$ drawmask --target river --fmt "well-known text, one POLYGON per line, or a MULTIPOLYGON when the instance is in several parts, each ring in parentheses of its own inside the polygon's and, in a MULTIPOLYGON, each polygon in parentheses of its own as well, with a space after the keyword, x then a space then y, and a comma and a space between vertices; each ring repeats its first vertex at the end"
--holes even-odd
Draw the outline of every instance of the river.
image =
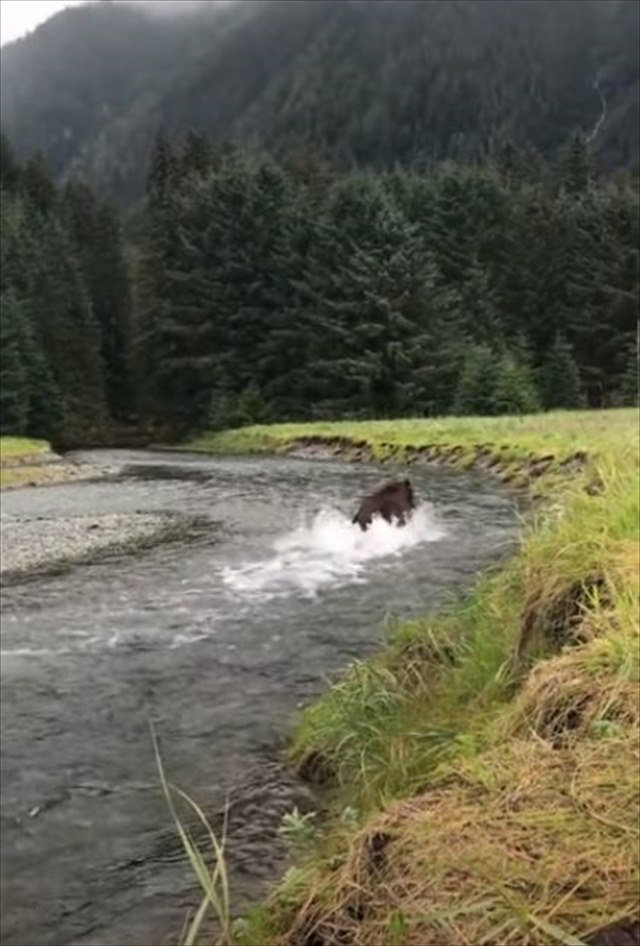
POLYGON ((229 458, 122 451, 99 451, 79 456, 118 470, 105 480, 13 491, 2 496, 3 515, 25 518, 87 514, 171 511, 208 517, 211 527, 189 541, 75 567, 67 573, 2 588, 1 710, 2 943, 7 946, 144 946, 177 941, 187 907, 199 902, 194 880, 176 839, 161 791, 150 738, 150 720, 158 732, 167 776, 211 812, 219 812, 231 792, 228 857, 236 906, 256 898, 283 867, 276 827, 293 804, 312 805, 307 789, 279 767, 279 753, 300 708, 324 690, 328 676, 379 647, 388 619, 428 612, 471 584, 479 571, 509 552, 517 538, 517 509, 508 493, 483 476, 414 467, 410 475, 422 505, 405 530, 379 523, 364 535, 348 521, 360 495, 392 475, 394 468, 286 458, 229 458))

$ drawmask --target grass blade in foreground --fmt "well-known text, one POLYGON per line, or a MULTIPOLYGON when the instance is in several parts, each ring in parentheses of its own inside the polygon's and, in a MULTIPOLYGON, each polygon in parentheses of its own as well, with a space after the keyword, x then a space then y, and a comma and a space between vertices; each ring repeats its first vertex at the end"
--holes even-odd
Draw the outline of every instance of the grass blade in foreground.
POLYGON ((183 941, 183 946, 195 946, 209 910, 220 926, 222 935, 219 946, 233 946, 233 934, 228 881, 225 858, 224 844, 226 829, 226 812, 222 842, 218 840, 203 811, 185 792, 169 784, 166 778, 155 731, 151 726, 154 751, 163 791, 188 859, 202 889, 204 896, 193 918, 189 923, 183 941), (182 822, 175 807, 172 792, 178 795, 194 812, 206 830, 213 852, 215 865, 212 872, 208 866, 205 859, 192 835, 182 822))

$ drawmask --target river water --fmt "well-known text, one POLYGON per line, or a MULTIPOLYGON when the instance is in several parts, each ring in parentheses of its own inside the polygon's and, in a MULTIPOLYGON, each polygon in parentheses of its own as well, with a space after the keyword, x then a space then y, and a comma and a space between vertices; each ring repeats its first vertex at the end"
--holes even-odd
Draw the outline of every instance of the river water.
POLYGON ((1 789, 2 865, 2 943, 6 946, 146 946, 177 941, 187 908, 199 899, 162 796, 150 735, 150 721, 158 734, 167 775, 211 813, 220 812, 230 792, 229 866, 237 906, 257 897, 283 866, 276 833, 282 815, 296 804, 309 807, 308 790, 279 767, 280 750, 300 708, 324 690, 328 676, 379 647, 389 619, 429 612, 472 583, 477 572, 510 551, 517 538, 517 512, 511 497, 482 476, 413 468, 410 475, 421 504, 411 524, 402 530, 380 522, 363 535, 349 520, 361 495, 393 475, 394 468, 286 458, 227 458, 105 450, 80 456, 118 470, 110 479, 11 492, 2 497, 3 514, 22 517, 169 511, 208 517, 211 527, 189 542, 77 567, 66 573, 2 589, 1 789))

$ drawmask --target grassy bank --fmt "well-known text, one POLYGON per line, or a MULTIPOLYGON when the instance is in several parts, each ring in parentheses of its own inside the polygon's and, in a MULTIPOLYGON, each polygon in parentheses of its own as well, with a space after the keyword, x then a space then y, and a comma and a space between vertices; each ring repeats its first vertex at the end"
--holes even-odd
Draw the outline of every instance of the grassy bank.
POLYGON ((0 442, 0 489, 5 490, 28 486, 40 486, 66 482, 77 479, 86 474, 75 464, 65 463, 46 441, 19 437, 1 437, 0 442))
POLYGON ((47 468, 43 463, 51 454, 51 447, 46 441, 20 437, 7 437, 0 437, 0 488, 14 487, 39 482, 48 474, 47 468))
POLYGON ((31 457, 36 454, 44 454, 50 452, 50 447, 48 443, 42 440, 19 437, 6 436, 0 438, 0 462, 7 459, 24 458, 31 457))
POLYGON ((494 943, 517 946, 597 942, 600 928, 638 915, 638 722, 639 716, 638 411, 615 411, 512 418, 293 425, 249 428, 200 438, 190 448, 226 452, 277 451, 323 443, 348 455, 418 461, 421 457, 462 467, 482 466, 546 496, 526 529, 520 553, 501 571, 481 578, 472 594, 447 612, 402 626, 376 660, 352 665, 321 700, 305 712, 290 755, 305 773, 325 781, 334 814, 310 840, 305 831, 296 866, 236 933, 238 943, 298 946, 458 946, 494 943))
POLYGON ((349 421, 255 426, 202 435, 188 444, 189 448, 206 451, 253 452, 283 448, 297 438, 313 436, 327 437, 342 436, 355 441, 367 440, 375 448, 382 452, 384 443, 412 446, 420 446, 428 443, 471 446, 483 442, 507 446, 515 452, 567 453, 587 446, 610 447, 618 434, 630 442, 637 438, 638 411, 634 408, 606 411, 567 411, 521 416, 474 418, 447 417, 436 419, 409 419, 353 422, 349 421))
POLYGON ((597 473, 601 466, 633 445, 638 411, 625 409, 606 412, 560 412, 519 417, 487 418, 454 418, 359 422, 343 422, 257 426, 204 435, 185 445, 195 451, 229 453, 286 452, 295 447, 311 450, 324 448, 351 459, 392 459, 410 463, 426 460, 466 469, 488 470, 514 485, 531 489, 533 493, 546 492, 567 484, 566 472, 585 473, 593 490, 598 488, 597 473), (597 463, 586 463, 590 455, 597 463))

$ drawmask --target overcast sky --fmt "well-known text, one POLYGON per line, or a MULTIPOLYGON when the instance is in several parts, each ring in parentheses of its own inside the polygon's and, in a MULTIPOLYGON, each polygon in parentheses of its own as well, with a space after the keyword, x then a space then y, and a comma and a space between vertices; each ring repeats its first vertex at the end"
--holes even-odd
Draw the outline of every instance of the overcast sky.
MULTIPOLYGON (((0 44, 4 45, 30 32, 50 17, 61 10, 86 2, 96 2, 96 0, 0 0, 0 44)), ((150 13, 163 16, 189 13, 201 8, 203 0, 117 0, 117 2, 137 3, 150 13)), ((226 4, 232 0, 212 0, 218 4, 226 4)))
POLYGON ((0 43, 3 45, 25 35, 47 19, 55 13, 67 7, 76 5, 85 0, 0 0, 0 43))

